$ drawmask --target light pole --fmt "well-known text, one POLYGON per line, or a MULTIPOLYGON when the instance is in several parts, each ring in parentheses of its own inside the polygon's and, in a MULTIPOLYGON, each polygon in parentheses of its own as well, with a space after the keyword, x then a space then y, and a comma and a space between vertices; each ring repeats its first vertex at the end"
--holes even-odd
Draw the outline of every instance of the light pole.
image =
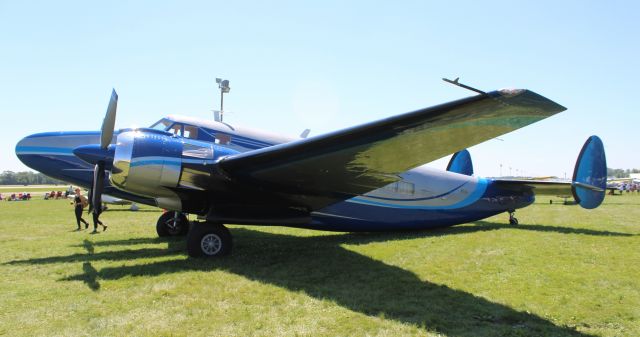
POLYGON ((217 83, 220 90, 221 96, 220 102, 219 121, 222 122, 223 120, 223 98, 225 93, 229 93, 230 89, 229 84, 229 80, 224 80, 220 78, 216 78, 216 83, 217 83))
POLYGON ((502 170, 503 164, 501 163, 499 164, 500 168, 500 176, 502 176, 502 170))

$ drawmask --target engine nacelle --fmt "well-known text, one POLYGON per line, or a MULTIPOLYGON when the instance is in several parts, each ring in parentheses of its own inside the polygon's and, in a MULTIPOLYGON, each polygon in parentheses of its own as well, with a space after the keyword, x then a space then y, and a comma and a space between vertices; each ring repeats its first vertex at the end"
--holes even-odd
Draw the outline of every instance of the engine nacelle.
MULTIPOLYGON (((167 132, 151 129, 138 129, 136 130, 122 130, 118 136, 113 157, 113 166, 110 176, 111 184, 118 188, 139 195, 154 198, 160 207, 173 210, 182 210, 182 202, 175 189, 206 191, 211 179, 211 165, 220 157, 237 154, 237 151, 208 142, 179 137, 167 132)), ((183 197, 194 196, 191 192, 183 195, 183 197)))
POLYGON ((178 187, 182 163, 181 159, 183 146, 181 139, 165 132, 147 129, 122 132, 118 135, 114 157, 113 166, 110 176, 110 180, 113 185, 120 189, 140 195, 156 198, 159 206, 174 209, 179 208, 180 202, 175 193, 167 188, 178 187), (166 202, 168 205, 159 205, 166 202))

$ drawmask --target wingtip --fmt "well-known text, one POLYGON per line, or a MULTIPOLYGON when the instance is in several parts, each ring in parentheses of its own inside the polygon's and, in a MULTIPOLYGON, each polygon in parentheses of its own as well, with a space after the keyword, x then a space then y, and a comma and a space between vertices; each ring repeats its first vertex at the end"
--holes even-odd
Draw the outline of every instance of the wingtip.
POLYGON ((567 108, 533 91, 526 89, 502 89, 497 91, 500 97, 504 98, 509 104, 513 104, 527 106, 535 106, 546 113, 555 114, 567 110, 567 108))

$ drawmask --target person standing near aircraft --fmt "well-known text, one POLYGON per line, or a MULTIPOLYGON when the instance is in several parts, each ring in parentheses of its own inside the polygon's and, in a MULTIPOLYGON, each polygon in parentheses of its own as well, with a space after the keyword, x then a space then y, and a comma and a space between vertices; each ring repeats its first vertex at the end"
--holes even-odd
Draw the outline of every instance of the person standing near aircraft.
MULTIPOLYGON (((102 211, 102 206, 100 202, 98 207, 94 207, 96 206, 92 204, 89 205, 88 213, 91 213, 94 227, 92 234, 99 232, 97 231, 98 225, 102 226, 104 232, 107 228, 107 226, 102 223, 99 219, 99 217, 102 211)), ((90 192, 90 197, 92 197, 91 194, 90 192)))
POLYGON ((102 207, 94 207, 92 213, 93 222, 94 226, 94 231, 91 233, 96 233, 98 232, 97 229, 98 224, 102 226, 103 227, 103 231, 107 231, 106 230, 108 226, 103 224, 99 219, 99 218, 101 211, 102 210, 98 210, 102 207))
POLYGON ((73 203, 77 224, 77 231, 81 230, 81 226, 80 224, 81 222, 85 224, 85 229, 87 229, 89 225, 87 221, 82 218, 82 213, 84 208, 88 202, 87 201, 85 197, 81 195, 81 190, 77 187, 75 191, 76 192, 73 203))

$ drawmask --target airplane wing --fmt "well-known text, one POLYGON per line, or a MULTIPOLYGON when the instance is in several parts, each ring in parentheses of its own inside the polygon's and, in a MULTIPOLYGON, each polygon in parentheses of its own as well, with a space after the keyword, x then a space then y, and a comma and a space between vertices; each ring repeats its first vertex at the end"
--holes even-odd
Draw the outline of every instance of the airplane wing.
POLYGON ((227 157, 218 162, 217 169, 231 182, 264 191, 278 191, 280 197, 294 205, 313 210, 381 187, 398 180, 400 173, 440 158, 460 150, 515 130, 565 110, 563 106, 529 90, 501 90, 470 97, 326 134, 227 157))

